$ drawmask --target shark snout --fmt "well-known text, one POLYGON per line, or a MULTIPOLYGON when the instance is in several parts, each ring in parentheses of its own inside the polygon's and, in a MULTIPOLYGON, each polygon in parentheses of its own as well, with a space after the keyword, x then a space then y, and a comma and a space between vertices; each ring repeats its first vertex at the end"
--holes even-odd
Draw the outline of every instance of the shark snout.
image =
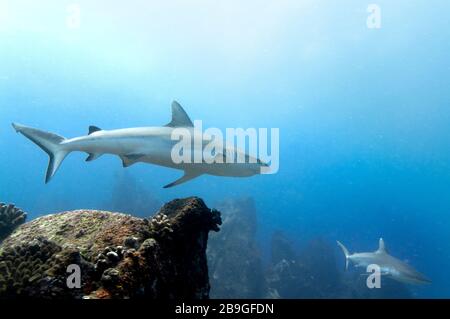
POLYGON ((270 167, 270 165, 258 159, 258 164, 262 167, 270 167))

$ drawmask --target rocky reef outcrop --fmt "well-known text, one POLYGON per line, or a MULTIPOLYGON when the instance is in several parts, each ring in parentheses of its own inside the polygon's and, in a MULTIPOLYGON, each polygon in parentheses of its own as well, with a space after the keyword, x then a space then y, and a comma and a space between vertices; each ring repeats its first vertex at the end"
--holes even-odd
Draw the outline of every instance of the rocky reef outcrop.
POLYGON ((28 297, 43 298, 134 298, 183 299, 208 298, 210 290, 206 254, 208 235, 211 230, 218 231, 221 220, 219 211, 208 209, 201 199, 194 197, 174 200, 162 207, 153 218, 145 219, 123 214, 103 211, 81 210, 61 213, 42 217, 20 226, 0 244, 0 298, 28 297), (78 269, 80 274, 78 287, 69 284, 73 269, 78 269))
POLYGON ((5 238, 16 228, 25 222, 28 215, 20 209, 16 207, 12 204, 8 204, 0 203, 0 242, 5 238))
POLYGON ((272 252, 271 262, 267 274, 267 278, 269 289, 269 293, 268 297, 277 298, 338 298, 340 291, 340 275, 337 265, 334 250, 327 242, 321 239, 316 239, 311 241, 298 253, 294 251, 292 243, 280 232, 275 232, 272 238, 271 248, 272 252))
POLYGON ((265 293, 265 280, 261 257, 256 237, 257 225, 257 219, 255 205, 251 198, 236 200, 228 200, 216 205, 222 214, 223 222, 220 233, 212 234, 208 247, 208 263, 210 272, 211 290, 211 298, 262 298, 265 293))

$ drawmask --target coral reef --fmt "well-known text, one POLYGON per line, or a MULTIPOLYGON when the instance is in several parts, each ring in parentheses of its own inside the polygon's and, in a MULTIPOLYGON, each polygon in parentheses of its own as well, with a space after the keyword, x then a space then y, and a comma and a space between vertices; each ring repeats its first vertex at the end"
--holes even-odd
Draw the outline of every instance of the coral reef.
POLYGON ((0 202, 0 241, 7 237, 14 229, 25 222, 27 215, 20 209, 11 204, 7 205, 0 202))
POLYGON ((256 239, 256 210, 252 199, 243 199, 239 200, 229 200, 217 205, 222 214, 223 222, 222 228, 220 232, 211 236, 208 249, 208 263, 210 271, 211 287, 211 298, 262 298, 265 293, 265 281, 261 258, 256 239))
POLYGON ((79 210, 41 217, 17 228, 0 246, 0 298, 28 297, 51 298, 141 298, 182 299, 209 298, 209 283, 206 256, 206 249, 209 230, 218 231, 221 223, 220 212, 208 209, 201 199, 194 197, 172 201, 164 205, 153 218, 147 220, 127 215, 102 211, 79 210), (69 265, 77 265, 81 272, 81 288, 71 288, 67 285, 69 265))

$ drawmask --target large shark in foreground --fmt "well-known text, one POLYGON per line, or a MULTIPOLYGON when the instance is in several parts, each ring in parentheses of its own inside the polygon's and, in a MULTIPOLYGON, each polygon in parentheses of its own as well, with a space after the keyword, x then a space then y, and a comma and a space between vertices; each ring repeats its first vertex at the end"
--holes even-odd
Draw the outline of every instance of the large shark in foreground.
POLYGON ((350 254, 346 247, 337 240, 337 243, 344 253, 346 260, 346 268, 348 270, 349 262, 353 263, 357 267, 363 267, 365 268, 370 265, 374 264, 380 267, 381 274, 389 277, 400 282, 411 284, 423 284, 430 283, 431 281, 404 262, 388 254, 383 239, 380 237, 378 250, 374 252, 367 252, 350 254))
POLYGON ((202 142, 198 144, 193 143, 192 155, 202 150, 211 140, 195 130, 192 122, 182 107, 175 100, 172 104, 172 121, 165 126, 155 127, 130 128, 113 130, 103 130, 94 126, 89 126, 89 135, 68 139, 58 135, 15 123, 12 124, 15 130, 28 138, 44 150, 49 156, 49 162, 46 174, 46 184, 53 177, 64 159, 70 152, 77 151, 85 152, 89 154, 86 161, 92 161, 104 154, 119 155, 125 168, 138 162, 144 162, 182 170, 184 174, 181 178, 163 187, 171 187, 188 181, 203 174, 222 176, 245 177, 260 174, 262 168, 268 165, 236 148, 225 145, 222 152, 215 155, 224 158, 229 154, 240 155, 246 159, 245 163, 223 161, 209 162, 197 162, 177 163, 173 160, 171 152, 177 141, 172 139, 172 134, 176 128, 183 128, 192 134, 192 139, 197 138, 202 142))

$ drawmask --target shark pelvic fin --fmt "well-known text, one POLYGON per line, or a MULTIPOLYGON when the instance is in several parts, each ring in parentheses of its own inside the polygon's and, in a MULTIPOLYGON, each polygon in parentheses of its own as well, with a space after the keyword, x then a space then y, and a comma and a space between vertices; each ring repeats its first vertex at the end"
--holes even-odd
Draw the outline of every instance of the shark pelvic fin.
POLYGON ((175 101, 173 101, 172 106, 172 118, 171 122, 166 125, 168 127, 192 127, 194 126, 191 120, 185 111, 179 103, 175 101))
POLYGON ((124 168, 128 167, 140 161, 141 158, 145 156, 144 154, 126 154, 128 155, 124 155, 120 156, 124 168))
POLYGON ((377 251, 375 252, 378 253, 388 253, 383 238, 380 238, 379 241, 379 247, 377 251))
POLYGON ((203 174, 201 173, 200 173, 189 171, 185 171, 184 175, 182 177, 175 181, 169 184, 164 186, 164 188, 169 188, 174 186, 179 185, 195 178, 203 174))
POLYGON ((89 153, 88 157, 86 159, 87 163, 88 162, 92 161, 100 157, 103 154, 97 153, 89 153))
POLYGON ((88 135, 92 134, 93 133, 98 131, 102 131, 101 130, 99 127, 95 126, 89 126, 89 130, 88 135))

